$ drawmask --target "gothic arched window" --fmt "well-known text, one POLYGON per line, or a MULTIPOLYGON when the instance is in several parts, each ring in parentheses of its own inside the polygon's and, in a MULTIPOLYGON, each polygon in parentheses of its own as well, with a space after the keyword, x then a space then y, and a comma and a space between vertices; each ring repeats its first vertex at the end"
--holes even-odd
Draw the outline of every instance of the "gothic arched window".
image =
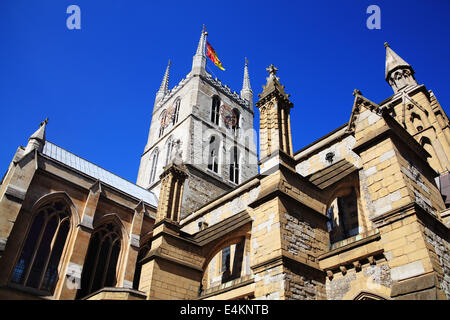
POLYGON ((172 136, 168 138, 166 145, 166 154, 165 165, 168 165, 170 160, 171 160, 171 156, 173 151, 173 148, 175 143, 173 138, 172 136))
POLYGON ((219 124, 219 115, 220 109, 219 111, 220 105, 220 98, 217 96, 213 96, 212 100, 211 115, 211 122, 212 122, 217 125, 219 124))
POLYGON ((159 154, 159 150, 157 148, 153 153, 151 157, 151 163, 150 180, 150 184, 154 182, 155 181, 157 166, 159 154))
POLYGON ((232 126, 231 128, 234 136, 237 137, 239 132, 240 124, 240 113, 238 109, 233 109, 232 111, 234 115, 234 120, 233 118, 232 126))
POLYGON ((141 274, 142 268, 142 264, 141 262, 145 257, 150 250, 151 246, 151 239, 150 241, 146 241, 141 247, 139 250, 138 257, 137 256, 136 266, 133 283, 133 289, 134 289, 138 290, 139 288, 141 274))
POLYGON ((37 213, 34 217, 19 258, 16 264, 12 274, 11 282, 22 286, 36 289, 43 292, 52 293, 59 277, 58 272, 58 268, 60 260, 67 238, 70 228, 70 215, 68 206, 63 201, 54 201, 44 205, 38 209, 37 213))
POLYGON ((114 287, 117 281, 116 276, 116 272, 121 246, 121 233, 118 227, 112 223, 106 223, 96 228, 90 240, 85 262, 83 267, 83 271, 81 279, 81 286, 76 297, 81 298, 89 294, 105 287, 114 287))
POLYGON ((229 172, 230 176, 230 181, 231 181, 236 184, 239 184, 239 160, 238 162, 239 156, 239 152, 237 148, 238 147, 233 147, 230 154, 230 168, 229 172))
POLYGON ((172 124, 175 125, 178 121, 179 116, 179 112, 181 100, 180 98, 177 98, 176 102, 175 100, 174 112, 172 120, 172 124))
POLYGON ((163 110, 160 115, 160 124, 159 137, 162 137, 164 135, 164 131, 167 124, 166 125, 167 110, 163 110))
POLYGON ((217 173, 218 173, 218 149, 217 142, 218 142, 215 136, 210 137, 209 150, 208 169, 209 169, 217 173))

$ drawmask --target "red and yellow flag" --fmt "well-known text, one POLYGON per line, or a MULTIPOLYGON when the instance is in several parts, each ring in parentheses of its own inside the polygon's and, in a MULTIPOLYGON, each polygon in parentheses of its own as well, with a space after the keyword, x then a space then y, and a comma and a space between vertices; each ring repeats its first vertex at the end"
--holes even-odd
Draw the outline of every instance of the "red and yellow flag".
POLYGON ((219 68, 224 71, 225 70, 222 65, 221 61, 219 60, 215 51, 209 43, 208 41, 207 43, 207 55, 215 65, 219 68))

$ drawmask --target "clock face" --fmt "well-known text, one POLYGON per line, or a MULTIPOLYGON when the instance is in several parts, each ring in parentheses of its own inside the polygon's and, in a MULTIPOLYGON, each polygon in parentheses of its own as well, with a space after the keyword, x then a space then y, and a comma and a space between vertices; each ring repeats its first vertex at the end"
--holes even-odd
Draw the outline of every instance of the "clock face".
POLYGON ((220 113, 223 120, 226 125, 231 126, 233 127, 237 125, 238 118, 237 115, 232 108, 224 104, 220 108, 220 113))
POLYGON ((173 106, 171 106, 171 107, 163 111, 162 115, 161 116, 161 127, 167 127, 173 119, 175 111, 175 107, 173 106))

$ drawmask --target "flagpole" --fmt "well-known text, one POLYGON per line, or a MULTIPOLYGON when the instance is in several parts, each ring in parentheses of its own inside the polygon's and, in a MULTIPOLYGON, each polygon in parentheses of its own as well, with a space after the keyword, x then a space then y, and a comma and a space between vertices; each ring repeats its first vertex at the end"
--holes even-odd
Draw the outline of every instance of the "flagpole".
POLYGON ((207 65, 206 63, 206 67, 210 73, 215 77, 213 78, 217 78, 218 80, 218 78, 214 73, 207 65))

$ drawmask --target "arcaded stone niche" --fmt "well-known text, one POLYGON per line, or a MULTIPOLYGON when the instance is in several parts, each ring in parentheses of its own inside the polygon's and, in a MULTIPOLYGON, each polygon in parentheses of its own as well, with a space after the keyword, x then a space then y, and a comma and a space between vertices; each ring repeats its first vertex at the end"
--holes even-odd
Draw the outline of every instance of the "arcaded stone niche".
POLYGON ((328 229, 330 236, 330 243, 332 244, 358 234, 359 232, 357 196, 354 188, 348 188, 341 191, 336 198, 332 201, 327 210, 327 215, 330 220, 328 222, 328 229))

